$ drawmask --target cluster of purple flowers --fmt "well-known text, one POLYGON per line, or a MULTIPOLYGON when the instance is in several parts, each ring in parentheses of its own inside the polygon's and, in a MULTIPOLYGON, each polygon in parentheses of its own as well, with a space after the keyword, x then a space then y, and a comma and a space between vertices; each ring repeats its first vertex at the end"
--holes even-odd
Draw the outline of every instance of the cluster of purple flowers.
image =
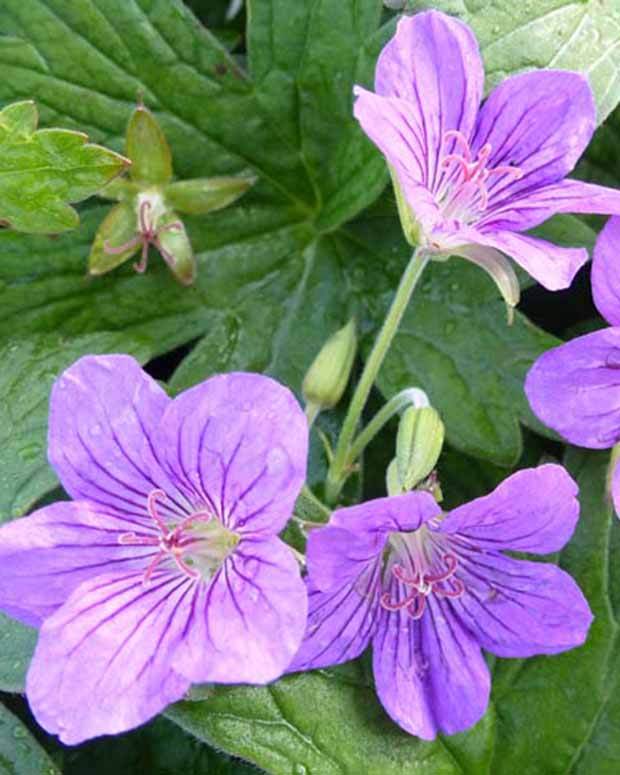
MULTIPOLYGON (((28 700, 40 724, 69 744, 138 726, 184 695, 193 683, 269 683, 287 672, 331 666, 357 657, 371 644, 377 693, 390 716, 407 731, 425 739, 466 729, 484 715, 491 682, 482 649, 505 658, 552 654, 583 644, 593 617, 573 579, 555 565, 513 558, 506 551, 546 554, 560 550, 572 535, 579 513, 576 484, 561 466, 548 464, 513 474, 492 493, 445 514, 429 492, 415 491, 336 510, 327 524, 309 531, 305 579, 294 552, 278 537, 291 516, 306 475, 309 425, 293 393, 267 376, 241 373, 216 376, 172 399, 127 355, 83 357, 60 376, 52 391, 49 428, 49 459, 71 500, 54 503, 0 528, 0 609, 41 632, 27 679, 28 700)), ((387 157, 427 250, 462 255, 484 265, 498 264, 500 252, 508 254, 548 288, 566 287, 587 257, 584 250, 559 248, 522 233, 558 211, 620 213, 620 196, 616 191, 565 179, 585 147, 595 126, 594 105, 586 79, 575 73, 547 71, 516 76, 502 83, 482 105, 483 69, 476 41, 466 25, 431 11, 401 20, 377 67, 376 94, 358 88, 355 112, 363 127, 387 157)), ((528 376, 527 393, 538 416, 573 442, 596 448, 620 441, 620 329, 612 326, 544 354, 528 376)), ((620 281, 613 268, 613 247, 620 244, 620 220, 612 220, 602 234, 593 260, 596 303, 613 326, 620 324, 620 281)), ((615 471, 613 492, 620 508, 620 472, 615 471)))

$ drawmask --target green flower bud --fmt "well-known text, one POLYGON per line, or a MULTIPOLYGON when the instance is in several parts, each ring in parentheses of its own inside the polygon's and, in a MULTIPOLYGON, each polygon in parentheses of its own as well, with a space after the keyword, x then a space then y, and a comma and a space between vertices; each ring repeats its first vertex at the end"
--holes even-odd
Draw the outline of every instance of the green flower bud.
POLYGON ((195 179, 174 182, 165 187, 165 196, 168 203, 178 212, 186 214, 199 215, 204 214, 227 207, 245 193, 255 182, 257 178, 247 177, 213 177, 215 178, 195 179))
POLYGON ((328 339, 313 362, 304 379, 302 387, 302 393, 307 404, 315 406, 319 410, 333 408, 341 398, 345 390, 349 379, 357 348, 357 339, 355 322, 352 318, 348 324, 339 330, 328 339))
POLYGON ((399 425, 396 444, 396 471, 403 491, 412 490, 416 485, 427 477, 435 467, 443 446, 445 430, 440 417, 435 409, 429 406, 421 408, 409 408, 404 412, 399 425))
POLYGON ((397 203, 399 217, 405 238, 411 247, 418 247, 420 240, 420 227, 414 216, 412 211, 404 196, 395 171, 390 166, 390 172, 397 203))
POLYGON ((130 119, 127 130, 126 139, 126 154, 131 160, 130 176, 133 180, 150 185, 161 185, 170 181, 173 173, 171 152, 165 135, 151 112, 144 105, 139 105, 135 110, 130 119))

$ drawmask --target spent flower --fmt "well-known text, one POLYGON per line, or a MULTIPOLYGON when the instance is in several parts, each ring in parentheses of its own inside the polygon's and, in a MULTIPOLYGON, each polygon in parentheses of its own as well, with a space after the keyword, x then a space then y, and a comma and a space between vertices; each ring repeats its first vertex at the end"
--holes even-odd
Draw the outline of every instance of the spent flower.
POLYGON ((593 94, 585 76, 575 72, 555 70, 533 71, 509 77, 494 89, 481 107, 485 72, 476 39, 467 25, 442 13, 431 11, 400 19, 394 38, 384 48, 376 65, 375 94, 357 85, 354 112, 365 132, 385 155, 393 176, 401 217, 408 238, 441 259, 457 254, 488 270, 511 308, 519 301, 519 283, 506 255, 512 258, 548 290, 566 288, 588 257, 585 249, 560 247, 524 233, 558 212, 620 214, 620 191, 566 178, 589 143, 597 122, 593 94))
POLYGON ((357 657, 372 643, 374 676, 378 695, 387 712, 403 729, 424 739, 432 739, 440 732, 451 734, 470 728, 485 712, 489 700, 490 676, 481 648, 505 658, 557 653, 583 644, 593 615, 573 578, 553 564, 532 562, 506 556, 504 550, 545 554, 560 550, 571 536, 578 518, 577 486, 564 469, 556 465, 545 465, 513 474, 489 495, 475 500, 444 515, 431 494, 420 491, 379 499, 335 511, 328 525, 310 532, 307 551, 309 604, 308 626, 304 642, 289 670, 313 669, 341 663, 357 657))
POLYGON ((0 610, 41 631, 27 678, 26 691, 31 708, 40 725, 70 745, 98 735, 125 731, 144 722, 184 695, 192 683, 269 683, 286 670, 303 636, 307 607, 306 592, 295 557, 277 535, 284 528, 305 477, 308 429, 305 417, 293 394, 275 381, 256 374, 238 373, 216 376, 172 399, 127 355, 83 357, 60 376, 52 391, 49 430, 49 458, 71 500, 55 503, 0 528, 0 610))

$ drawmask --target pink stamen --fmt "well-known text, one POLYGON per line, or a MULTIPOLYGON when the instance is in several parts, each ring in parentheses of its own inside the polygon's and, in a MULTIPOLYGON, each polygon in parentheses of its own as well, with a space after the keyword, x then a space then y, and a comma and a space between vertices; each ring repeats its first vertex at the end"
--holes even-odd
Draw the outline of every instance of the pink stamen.
POLYGON ((423 616, 426 606, 426 595, 418 595, 415 599, 407 608, 407 612, 411 618, 415 620, 419 620, 423 616))
POLYGON ((446 568, 444 571, 434 574, 424 574, 424 580, 432 585, 438 583, 445 581, 451 577, 456 570, 458 564, 455 556, 451 554, 447 554, 442 558, 446 568))
POLYGON ((463 582, 458 579, 451 579, 450 582, 452 588, 437 587, 433 590, 438 597, 451 598, 459 598, 464 594, 465 588, 463 582))
POLYGON ((167 500, 167 495, 162 489, 155 489, 150 492, 147 498, 147 509, 149 514, 165 537, 169 534, 169 530, 165 522, 158 513, 157 508, 157 502, 167 500))
POLYGON ((461 146, 466 162, 471 162, 471 150, 468 142, 464 134, 458 130, 449 130, 444 133, 443 138, 444 143, 451 139, 455 139, 461 146))

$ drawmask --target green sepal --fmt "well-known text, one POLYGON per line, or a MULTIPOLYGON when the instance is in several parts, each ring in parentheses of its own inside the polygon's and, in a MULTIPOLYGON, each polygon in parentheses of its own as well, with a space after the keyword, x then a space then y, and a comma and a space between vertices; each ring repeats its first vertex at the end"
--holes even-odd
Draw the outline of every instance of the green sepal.
POLYGON ((162 256, 179 282, 186 286, 192 284, 196 275, 196 263, 191 244, 183 223, 173 211, 168 211, 158 219, 157 226, 159 233, 159 243, 163 249, 162 256), (178 228, 165 228, 174 223, 178 228))
POLYGON ((185 214, 200 215, 225 208, 244 194, 255 182, 257 178, 247 177, 214 177, 179 181, 167 185, 164 191, 167 202, 178 212, 185 214))
POLYGON ((171 151, 165 136, 161 128, 152 113, 144 105, 139 105, 135 110, 130 119, 127 130, 126 139, 126 153, 132 163, 130 175, 133 180, 150 185, 160 185, 169 182, 172 178, 173 172, 171 151))
POLYGON ((140 186, 135 182, 124 177, 117 177, 101 189, 97 195, 103 198, 114 201, 123 201, 137 196, 140 190, 140 186))
POLYGON ((135 210, 135 203, 122 202, 111 209, 97 230, 89 258, 88 270, 91 275, 101 275, 110 271, 123 263, 137 253, 141 244, 137 243, 132 247, 119 253, 111 252, 110 248, 114 249, 128 242, 137 236, 138 232, 137 216, 135 210))
POLYGON ((389 166, 390 172, 396 199, 399 217, 404 235, 410 246, 417 247, 420 242, 420 226, 413 214, 409 205, 406 200, 401 188, 395 171, 389 166))

